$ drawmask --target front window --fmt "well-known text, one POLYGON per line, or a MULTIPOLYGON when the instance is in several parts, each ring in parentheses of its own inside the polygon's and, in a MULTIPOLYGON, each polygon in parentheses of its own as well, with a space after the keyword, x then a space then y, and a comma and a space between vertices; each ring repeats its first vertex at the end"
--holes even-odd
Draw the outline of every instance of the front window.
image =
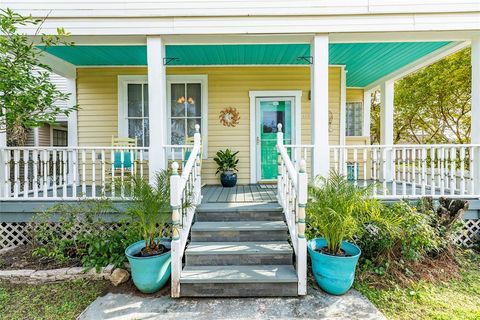
POLYGON ((64 147, 68 146, 68 133, 66 130, 56 129, 52 129, 52 145, 55 147, 64 147))
POLYGON ((129 83, 127 86, 127 111, 126 115, 128 131, 128 137, 136 139, 138 146, 147 147, 149 146, 149 122, 148 118, 149 114, 148 97, 148 84, 144 83, 129 83))
POLYGON ((202 92, 201 83, 172 83, 170 86, 170 124, 171 144, 177 145, 190 144, 195 132, 195 124, 201 125, 202 107, 202 92))
POLYGON ((362 136, 363 118, 363 102, 346 102, 346 136, 362 136))

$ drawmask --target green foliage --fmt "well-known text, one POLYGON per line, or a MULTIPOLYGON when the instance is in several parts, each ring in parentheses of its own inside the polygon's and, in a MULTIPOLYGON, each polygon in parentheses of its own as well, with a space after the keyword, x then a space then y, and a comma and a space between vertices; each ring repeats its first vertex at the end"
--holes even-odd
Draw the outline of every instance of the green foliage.
POLYGON ((216 157, 213 159, 216 163, 218 166, 216 173, 216 174, 225 172, 226 171, 238 171, 237 166, 239 160, 237 158, 238 151, 234 152, 233 152, 229 149, 224 150, 226 151, 220 150, 216 153, 216 157))
POLYGON ((70 260, 80 262, 84 267, 99 269, 109 264, 113 264, 118 267, 122 266, 126 260, 124 253, 126 246, 139 239, 138 227, 134 223, 127 220, 120 220, 117 228, 112 228, 112 223, 105 219, 107 214, 118 213, 110 201, 104 200, 93 200, 71 204, 62 203, 54 206, 43 212, 36 215, 32 223, 34 246, 33 255, 49 257, 61 262, 70 260), (58 216, 58 220, 54 225, 52 221, 58 216), (65 235, 75 235, 66 238, 65 235))
MULTIPOLYGON (((423 144, 438 143, 469 143, 470 136, 471 84, 470 48, 466 48, 396 82, 395 87, 394 143, 419 143, 423 144)), ((377 92, 372 100, 371 115, 372 121, 371 134, 374 142, 379 143, 380 123, 380 116, 379 93, 377 92)))
POLYGON ((311 238, 319 236, 323 236, 327 242, 328 252, 335 255, 340 254, 340 247, 343 240, 348 240, 362 232, 362 226, 366 224, 375 222, 389 229, 391 225, 395 225, 396 219, 387 220, 381 213, 381 205, 379 201, 371 197, 371 187, 364 188, 356 186, 349 182, 344 176, 332 171, 329 178, 317 177, 314 183, 309 186, 309 200, 306 207, 308 230, 307 236, 311 238))
POLYGON ((33 40, 19 32, 18 28, 26 26, 38 26, 37 33, 38 35, 43 21, 34 19, 30 16, 25 17, 18 14, 9 9, 0 9, 0 61, 0 130, 9 130, 9 143, 23 145, 26 138, 26 129, 38 127, 46 123, 53 123, 58 115, 68 115, 74 108, 60 108, 56 102, 68 100, 69 96, 61 92, 51 82, 47 71, 51 70, 48 66, 40 62, 43 51, 34 46, 33 41, 38 41, 43 44, 43 50, 53 45, 72 45, 64 40, 69 34, 59 27, 56 35, 39 35, 33 40), (43 67, 46 71, 33 71, 43 67))
POLYGON ((168 171, 164 170, 159 172, 155 176, 155 182, 152 186, 146 179, 139 177, 133 177, 133 183, 132 190, 127 191, 127 194, 132 194, 132 203, 126 212, 133 217, 138 224, 143 238, 146 244, 146 251, 154 250, 158 249, 164 228, 171 216, 170 199, 170 175, 168 171))

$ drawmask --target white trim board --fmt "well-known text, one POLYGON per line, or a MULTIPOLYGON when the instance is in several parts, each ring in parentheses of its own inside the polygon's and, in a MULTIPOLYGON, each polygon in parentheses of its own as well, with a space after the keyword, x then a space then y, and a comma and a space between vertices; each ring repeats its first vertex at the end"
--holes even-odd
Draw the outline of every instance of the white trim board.
POLYGON ((257 167, 256 142, 257 132, 257 106, 256 102, 257 98, 293 98, 294 100, 293 111, 292 109, 294 131, 293 132, 293 144, 301 144, 301 112, 302 108, 301 104, 302 90, 286 90, 264 91, 254 91, 249 91, 250 103, 250 181, 252 183, 257 183, 260 179, 257 167))

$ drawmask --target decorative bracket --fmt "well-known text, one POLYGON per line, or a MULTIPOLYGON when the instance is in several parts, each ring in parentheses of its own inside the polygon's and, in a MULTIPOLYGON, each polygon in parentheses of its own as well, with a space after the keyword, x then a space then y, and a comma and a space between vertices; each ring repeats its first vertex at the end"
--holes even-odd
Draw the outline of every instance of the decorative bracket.
POLYGON ((301 61, 305 61, 309 63, 309 64, 313 64, 313 57, 311 56, 301 56, 297 57, 297 60, 301 61))
POLYGON ((165 65, 169 65, 170 63, 180 61, 180 59, 175 57, 166 57, 168 58, 163 58, 163 64, 165 65))

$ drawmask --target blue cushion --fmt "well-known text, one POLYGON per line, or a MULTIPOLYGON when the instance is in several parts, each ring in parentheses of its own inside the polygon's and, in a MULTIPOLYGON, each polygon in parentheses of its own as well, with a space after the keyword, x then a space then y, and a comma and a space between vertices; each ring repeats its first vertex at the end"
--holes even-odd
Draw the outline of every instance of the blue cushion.
MULTIPOLYGON (((123 155, 123 168, 126 169, 131 169, 132 167, 132 157, 131 152, 124 152, 123 155)), ((116 169, 120 169, 122 168, 122 164, 121 157, 122 157, 121 152, 115 152, 114 157, 114 168, 116 169)))

